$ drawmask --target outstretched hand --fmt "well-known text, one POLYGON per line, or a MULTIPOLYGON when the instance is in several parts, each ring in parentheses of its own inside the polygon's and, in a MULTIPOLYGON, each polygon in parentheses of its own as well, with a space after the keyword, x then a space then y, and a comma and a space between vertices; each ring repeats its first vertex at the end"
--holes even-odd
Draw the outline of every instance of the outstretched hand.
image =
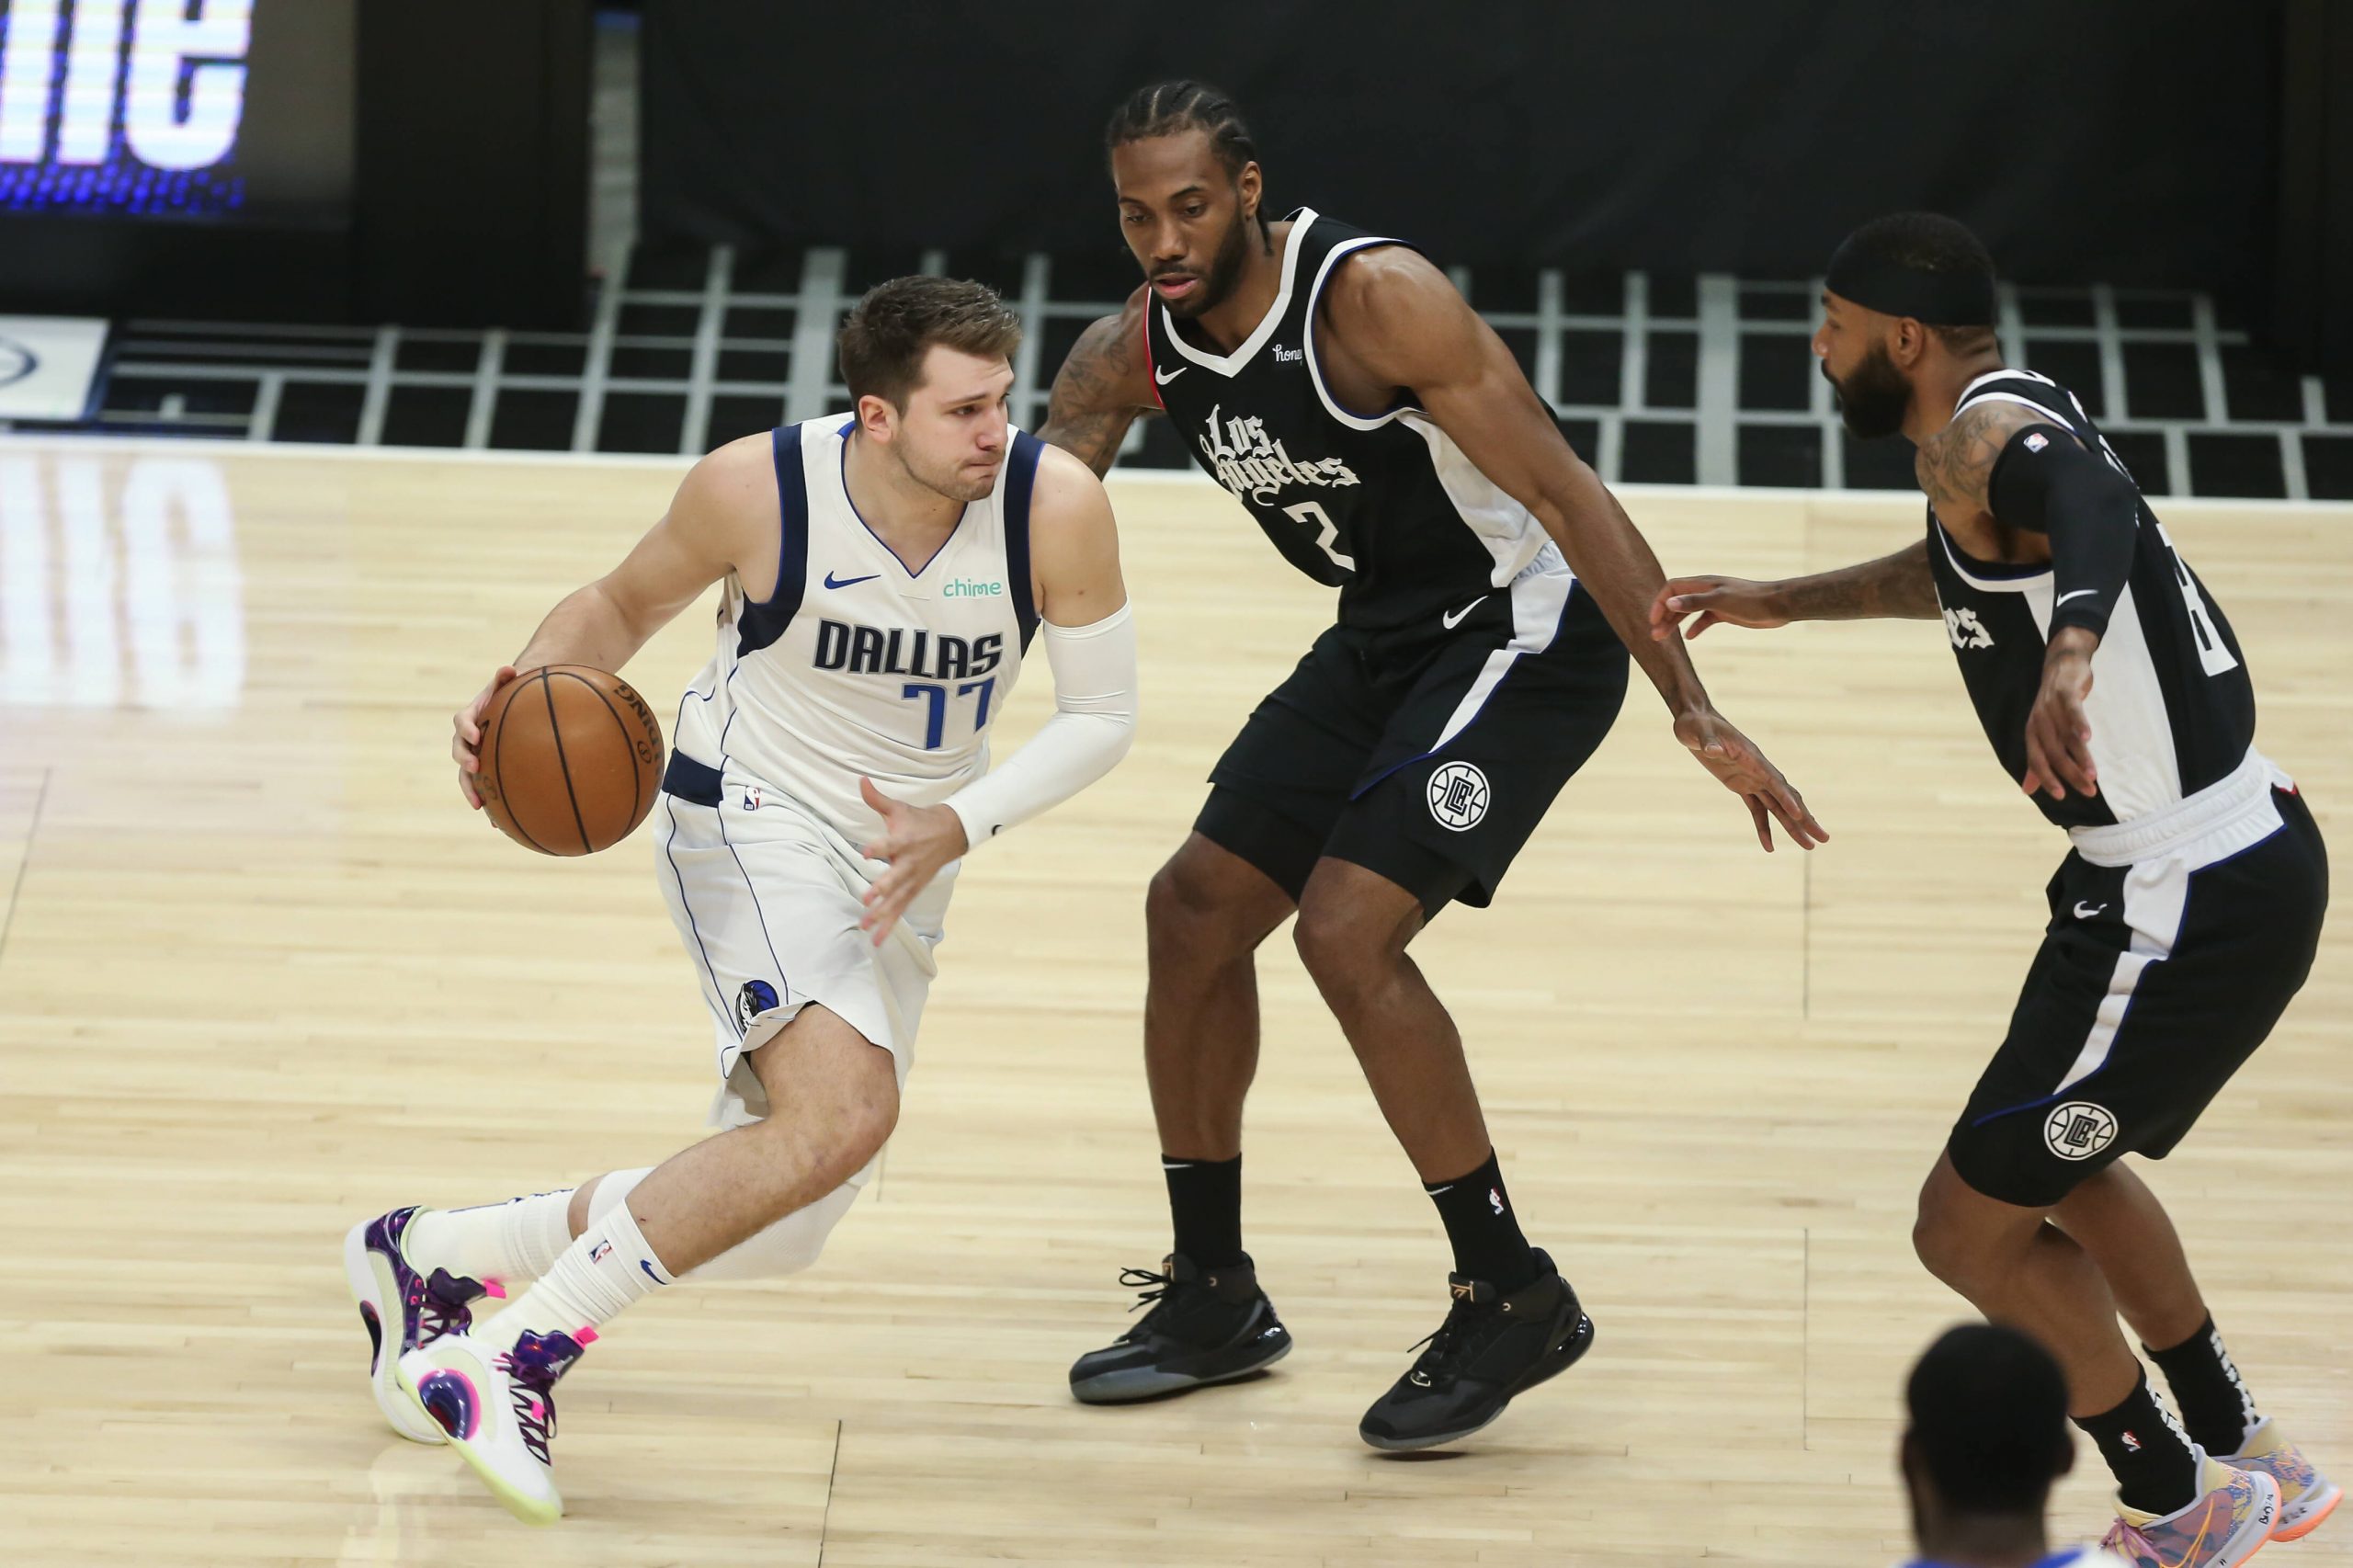
POLYGON ((944 867, 962 856, 969 847, 966 827, 955 812, 946 805, 916 806, 883 795, 870 778, 860 778, 861 799, 883 820, 881 835, 861 847, 867 858, 887 862, 890 869, 869 888, 863 898, 866 912, 860 921, 860 928, 871 932, 873 944, 879 949, 907 907, 944 867))
POLYGON ((1778 820, 1794 843, 1808 850, 1827 839, 1827 834, 1781 773, 1735 727, 1711 710, 1677 719, 1675 733, 1698 761, 1748 805, 1761 847, 1770 854, 1775 848, 1770 822, 1778 820))
POLYGON ((1650 609, 1651 634, 1654 641, 1667 641, 1681 628, 1686 640, 1694 639, 1710 627, 1720 623, 1763 629, 1787 625, 1791 618, 1780 601, 1779 585, 1711 575, 1671 579, 1663 585, 1650 609), (1686 618, 1697 616, 1687 628, 1683 627, 1686 618))

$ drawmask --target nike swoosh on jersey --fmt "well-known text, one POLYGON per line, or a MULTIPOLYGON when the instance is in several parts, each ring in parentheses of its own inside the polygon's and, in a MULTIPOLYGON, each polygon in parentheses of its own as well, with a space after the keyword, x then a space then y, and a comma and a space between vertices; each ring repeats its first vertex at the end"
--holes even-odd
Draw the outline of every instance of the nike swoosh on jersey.
POLYGON ((2108 907, 2105 903, 2095 906, 2087 906, 2082 900, 2075 903, 2074 911, 2075 916, 2079 919, 2089 919, 2097 915, 2108 907))
POLYGON ((2087 595, 2097 594, 2099 590, 2093 588, 2086 588, 2074 591, 2060 596, 2054 603, 2054 608, 2059 605, 2063 605, 2072 598, 2087 595))
POLYGON ((1156 384, 1166 385, 1191 367, 1181 366, 1165 372, 1157 368, 1154 369, 1154 376, 1156 384))
POLYGON ((1447 630, 1452 630, 1480 604, 1492 595, 1483 595, 1456 611, 1442 614, 1442 623, 1447 630))
POLYGON ((836 579, 829 570, 823 585, 828 589, 837 589, 873 580, 881 574, 874 574, 845 579, 836 579))

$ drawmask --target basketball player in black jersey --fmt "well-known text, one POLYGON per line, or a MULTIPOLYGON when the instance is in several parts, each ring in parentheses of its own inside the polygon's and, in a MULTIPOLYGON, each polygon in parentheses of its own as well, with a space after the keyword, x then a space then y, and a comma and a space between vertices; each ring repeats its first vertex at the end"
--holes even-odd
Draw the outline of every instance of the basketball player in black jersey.
POLYGON ((1823 835, 1794 790, 1713 708, 1687 659, 1644 634, 1658 564, 1607 490, 1571 450, 1509 352, 1436 267, 1409 247, 1302 210, 1269 222, 1250 138, 1232 103, 1196 83, 1145 88, 1116 112, 1107 137, 1122 231, 1148 278, 1124 309, 1086 331, 1056 378, 1045 436, 1104 471, 1134 417, 1165 411, 1202 468, 1231 490, 1291 565, 1338 591, 1338 620, 1256 710, 1219 763, 1194 833, 1151 883, 1146 1060, 1175 1223, 1175 1247, 1162 1272, 1131 1271, 1156 1308, 1116 1344, 1081 1358, 1071 1372, 1078 1399, 1110 1403, 1245 1377, 1290 1347, 1240 1242, 1240 1118, 1259 1048, 1253 950, 1296 909, 1298 948, 1441 1216, 1455 1252, 1451 1310, 1424 1353, 1361 1422, 1364 1440, 1381 1449, 1422 1449, 1464 1437, 1585 1352, 1593 1326, 1550 1258, 1528 1244, 1511 1208, 1454 1024, 1406 952, 1415 934, 1451 901, 1483 907, 1561 787, 1603 739, 1623 699, 1628 645, 1668 704, 1677 738, 1749 806, 1760 841, 1771 849, 1771 819, 1808 848, 1823 835))
POLYGON ((1865 225, 1833 257, 1814 348, 1857 436, 1905 435, 1928 504, 1925 540, 1873 562, 1778 584, 1688 577, 1665 585, 1653 611, 1655 636, 1709 627, 1879 617, 1941 618, 1980 718, 2003 766, 2075 846, 2048 887, 2050 921, 2008 1028, 1921 1192, 1915 1242, 1923 1263, 1986 1313, 2040 1336, 2065 1367, 2074 1417, 2095 1439, 2119 1479, 2121 1516, 2108 1545, 2150 1568, 2228 1568, 2271 1538, 2292 1539, 2314 1528, 2341 1495, 2256 1407, 2220 1339, 2167 1215, 2120 1155, 2165 1156, 2268 1032, 2308 974, 2326 904, 2326 857, 2312 816, 2289 778, 2254 749, 2254 689, 2234 633, 2074 394, 2044 377, 2004 367, 1995 332, 1995 270, 1977 239, 1951 219, 1904 213, 1865 225), (2160 1406, 2115 1322, 2120 1309, 2171 1384, 2188 1431, 2160 1406))

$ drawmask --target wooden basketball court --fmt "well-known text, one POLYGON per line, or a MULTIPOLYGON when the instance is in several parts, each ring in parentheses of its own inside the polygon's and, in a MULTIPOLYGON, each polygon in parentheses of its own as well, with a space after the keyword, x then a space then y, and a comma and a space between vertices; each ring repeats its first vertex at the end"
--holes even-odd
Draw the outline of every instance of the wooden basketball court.
MULTIPOLYGON (((1975 728, 1939 628, 1916 622, 1709 633, 1696 649, 1718 702, 1786 767, 1834 835, 1817 854, 1756 852, 1742 809, 1678 751, 1647 688, 1520 861, 1493 912, 1448 914, 1415 949, 1460 1017, 1520 1210, 1593 1308, 1595 1355, 1454 1454, 1396 1460, 1361 1447, 1354 1424, 1446 1309, 1440 1228, 1284 938, 1263 955, 1267 1047, 1249 1127, 1246 1240, 1300 1348, 1267 1379, 1151 1406, 1096 1410, 1068 1400, 1065 1366, 1123 1325, 1116 1271, 1165 1250, 1165 1213, 1140 1061, 1143 882, 1189 824, 1216 750, 1328 617, 1328 596, 1285 570, 1237 509, 1206 484, 1123 480, 1115 489, 1146 655, 1144 731, 1126 766, 1067 809, 977 853, 958 899, 900 1132, 816 1271, 782 1284, 679 1290, 624 1318, 563 1389, 556 1461, 571 1515, 547 1533, 517 1525, 450 1456, 392 1437, 370 1403, 337 1247, 348 1223, 398 1202, 475 1202, 656 1160, 698 1133, 709 1094, 709 1026, 655 890, 645 835, 589 861, 534 858, 461 808, 447 756, 448 717, 563 592, 604 570, 663 506, 681 464, 242 453, 220 448, 9 441, 0 452, 0 1557, 13 1563, 1146 1564, 1883 1564, 1907 1547, 1893 1459, 1901 1376, 1918 1347, 1966 1311, 1911 1258, 1912 1196, 2008 1012, 2064 842, 2009 788, 1975 728)), ((2302 1000, 2176 1157, 2152 1168, 2256 1394, 2340 1478, 2353 1471, 2353 927, 2339 919, 2302 1000)), ((2236 622, 2262 699, 2261 746, 2299 778, 2342 858, 2353 855, 2353 508, 2159 503, 2170 529, 2236 622)), ((1885 552, 1920 527, 1916 499, 1648 491, 1626 498, 1670 569, 1777 574, 1885 552)), ((709 610, 684 617, 626 672, 665 716, 708 652, 709 610)), ((2054 1515, 2063 1540, 2105 1527, 2100 1466, 2086 1444, 2054 1515)), ((2278 1551, 2280 1568, 2353 1563, 2353 1521, 2278 1551)), ((1042 668, 1012 705, 1001 756, 1051 708, 1042 668)))

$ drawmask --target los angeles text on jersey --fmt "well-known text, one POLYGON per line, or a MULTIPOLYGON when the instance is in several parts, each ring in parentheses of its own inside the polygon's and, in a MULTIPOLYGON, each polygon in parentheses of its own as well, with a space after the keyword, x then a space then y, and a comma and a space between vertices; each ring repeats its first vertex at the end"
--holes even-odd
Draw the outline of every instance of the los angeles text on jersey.
POLYGON ((1206 420, 1207 433, 1199 441, 1216 478, 1234 494, 1267 504, 1287 485, 1302 484, 1319 487, 1350 486, 1359 483, 1357 474, 1339 459, 1302 461, 1290 458, 1279 440, 1269 440, 1261 419, 1242 417, 1221 420, 1221 407, 1213 406, 1206 420))
POLYGON ((1004 637, 994 633, 973 640, 929 631, 853 626, 829 619, 819 623, 814 661, 816 669, 858 674, 882 674, 943 681, 987 676, 997 668, 1003 659, 1004 637))

